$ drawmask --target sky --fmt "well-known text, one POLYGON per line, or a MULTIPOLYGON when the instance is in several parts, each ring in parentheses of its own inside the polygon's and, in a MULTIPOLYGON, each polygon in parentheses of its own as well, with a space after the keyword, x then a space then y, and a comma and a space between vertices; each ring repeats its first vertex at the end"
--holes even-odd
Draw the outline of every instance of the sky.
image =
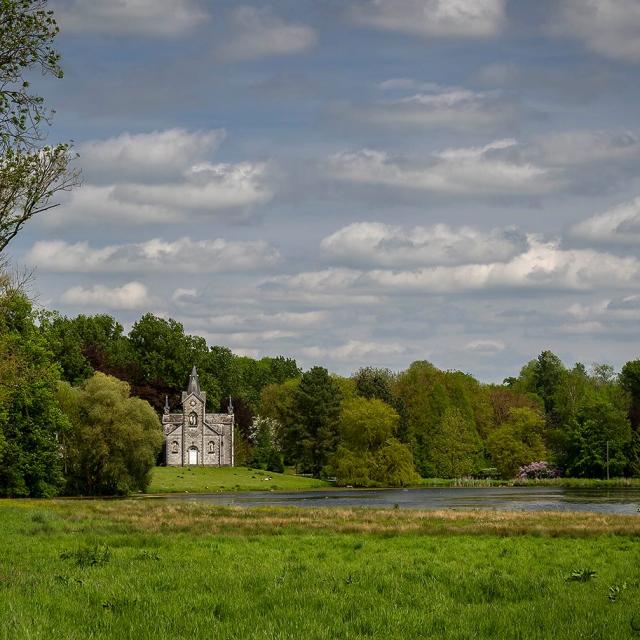
POLYGON ((344 375, 368 365, 404 369, 413 361, 427 359, 442 368, 464 370, 489 383, 514 374, 544 349, 551 349, 567 363, 610 363, 617 367, 640 354, 640 1, 631 0, 272 0, 268 3, 203 0, 49 0, 62 30, 57 40, 65 78, 36 77, 33 86, 56 112, 48 142, 73 141, 84 184, 60 199, 61 206, 30 222, 9 248, 15 263, 34 268, 39 303, 66 315, 110 313, 128 329, 146 311, 177 320, 189 331, 243 355, 291 355, 305 368, 317 364, 344 375))

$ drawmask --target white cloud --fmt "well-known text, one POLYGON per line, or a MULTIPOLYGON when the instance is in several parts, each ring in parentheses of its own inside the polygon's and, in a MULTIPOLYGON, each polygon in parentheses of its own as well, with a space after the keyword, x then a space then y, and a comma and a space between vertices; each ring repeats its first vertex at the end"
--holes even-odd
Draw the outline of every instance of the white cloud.
POLYGON ((103 273, 128 272, 175 272, 198 273, 245 271, 267 268, 279 262, 280 253, 263 241, 229 241, 218 239, 194 241, 189 238, 183 238, 173 241, 165 241, 156 238, 142 243, 106 246, 102 248, 93 248, 87 242, 68 243, 62 240, 42 241, 36 242, 26 256, 26 260, 41 268, 56 272, 99 272, 103 273))
POLYGON ((600 162, 636 160, 640 158, 640 138, 631 132, 593 131, 575 131, 556 132, 535 138, 533 142, 535 151, 544 164, 552 166, 566 166, 600 162))
POLYGON ((572 226, 569 231, 570 236, 582 240, 594 243, 629 245, 640 245, 640 196, 631 201, 620 205, 610 210, 586 219, 572 226))
POLYGON ((176 223, 184 220, 186 216, 185 212, 175 208, 170 208, 161 203, 139 203, 129 202, 121 198, 117 191, 117 185, 100 186, 89 184, 84 184, 80 187, 75 189, 61 201, 61 205, 45 218, 45 223, 50 226, 71 225, 86 225, 90 226, 96 223, 113 224, 127 224, 140 225, 166 223, 176 223))
POLYGON ((172 302, 186 304, 190 304, 198 301, 198 291, 193 288, 178 288, 174 290, 171 298, 172 302))
POLYGON ((103 309, 132 310, 141 309, 148 309, 152 302, 145 285, 135 280, 119 287, 110 287, 102 285, 97 285, 90 287, 75 286, 64 292, 61 298, 63 302, 76 306, 103 309))
POLYGON ((572 304, 566 309, 566 313, 573 321, 565 325, 573 327, 607 326, 610 332, 613 328, 611 324, 632 326, 634 330, 640 317, 640 294, 632 294, 621 297, 600 299, 584 303, 578 302, 572 304))
MULTIPOLYGON (((372 105, 354 108, 354 115, 375 124, 406 127, 410 126, 428 128, 446 128, 459 131, 493 131, 515 121, 517 117, 517 107, 498 92, 481 93, 458 87, 441 87, 435 86, 410 95, 378 102, 372 105)), ((380 84, 384 90, 412 89, 415 83, 409 79, 396 79, 380 84)))
POLYGON ((363 263, 395 268, 417 265, 449 265, 473 262, 482 263, 506 260, 522 252, 527 246, 526 237, 513 229, 495 229, 486 233, 470 227, 453 228, 443 224, 409 229, 375 222, 360 222, 346 226, 322 240, 321 247, 330 256, 351 263, 363 263))
POLYGON ((134 134, 127 132, 109 139, 87 141, 78 146, 84 173, 94 182, 99 181, 103 182, 115 175, 128 181, 150 179, 154 181, 173 178, 178 174, 189 169, 193 164, 206 161, 217 148, 225 135, 224 130, 190 131, 180 128, 148 133, 134 134))
POLYGON ((392 159, 384 152, 366 149, 351 153, 345 152, 334 155, 329 160, 328 168, 330 175, 336 179, 359 183, 376 184, 399 188, 421 190, 458 195, 479 194, 533 195, 547 193, 559 187, 559 181, 551 176, 547 169, 517 158, 517 141, 510 139, 495 141, 482 147, 449 149, 433 155, 428 163, 421 164, 403 159, 392 159))
POLYGON ((248 6, 242 6, 235 9, 231 15, 233 34, 232 39, 220 49, 224 57, 236 59, 251 59, 269 56, 288 55, 305 51, 314 46, 317 40, 316 34, 313 28, 302 24, 288 23, 273 14, 267 9, 259 9, 248 6))
POLYGON ((369 0, 353 6, 354 19, 361 24, 385 30, 395 31, 423 37, 489 37, 495 35, 501 31, 506 21, 505 5, 507 0, 369 0))
POLYGON ((303 312, 252 313, 248 314, 226 314, 210 316, 202 318, 203 325, 210 329, 237 331, 238 327, 247 328, 305 329, 325 325, 328 319, 328 314, 324 311, 309 311, 303 312))
POLYGON ((198 25, 208 20, 209 16, 192 0, 56 0, 54 7, 57 18, 64 32, 97 33, 108 35, 171 38, 182 36, 198 25))
POLYGON ((505 344, 500 340, 479 339, 468 342, 465 346, 465 350, 487 355, 492 355, 505 349, 505 344))
POLYGON ((356 360, 361 362, 368 358, 374 358, 382 356, 390 356, 403 354, 407 351, 407 347, 396 342, 390 343, 385 343, 369 341, 351 340, 341 345, 332 347, 321 347, 317 346, 302 348, 301 351, 305 356, 312 358, 327 358, 347 361, 352 360, 356 360))
POLYGON ((564 323, 557 328, 560 333, 574 335, 586 335, 590 334, 601 333, 605 330, 605 326, 600 322, 592 321, 590 322, 564 323))
POLYGON ((164 206, 209 212, 216 209, 239 208, 266 202, 274 195, 266 182, 267 164, 245 162, 236 164, 216 164, 204 163, 194 166, 185 173, 183 182, 176 184, 134 184, 126 183, 116 186, 115 196, 125 202, 143 205, 164 206))
POLYGON ((257 346, 264 342, 279 341, 292 338, 296 338, 298 334, 292 331, 274 330, 268 330, 264 331, 250 331, 213 333, 211 332, 199 332, 199 334, 206 339, 209 344, 224 344, 230 346, 235 353, 237 347, 248 348, 253 352, 259 352, 257 346))
POLYGON ((636 0, 561 0, 558 18, 552 29, 557 34, 581 40, 592 50, 607 57, 634 62, 640 61, 640 3, 636 0))
POLYGON ((484 291, 590 291, 601 287, 625 289, 637 287, 640 274, 640 263, 636 258, 616 256, 591 250, 563 250, 557 242, 545 242, 533 236, 529 236, 529 248, 524 252, 504 262, 429 267, 412 270, 393 270, 375 269, 369 271, 333 268, 322 271, 301 273, 293 276, 277 276, 271 279, 272 285, 297 290, 312 291, 324 293, 337 292, 343 293, 349 290, 383 293, 390 295, 417 292, 442 294, 484 291))
POLYGON ((224 136, 224 132, 217 130, 189 132, 183 129, 170 129, 146 134, 125 133, 113 138, 88 142, 79 146, 85 155, 87 183, 68 194, 60 209, 47 218, 50 224, 93 224, 97 222, 126 222, 130 224, 167 223, 185 222, 192 213, 214 214, 232 211, 243 217, 252 207, 269 201, 273 196, 268 162, 213 163, 208 159, 224 136))

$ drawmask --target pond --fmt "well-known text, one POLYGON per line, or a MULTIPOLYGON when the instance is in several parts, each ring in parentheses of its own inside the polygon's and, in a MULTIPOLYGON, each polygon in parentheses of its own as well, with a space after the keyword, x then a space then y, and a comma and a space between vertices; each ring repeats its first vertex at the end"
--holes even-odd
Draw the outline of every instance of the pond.
POLYGON ((201 502, 224 506, 358 507, 429 509, 466 508, 515 510, 519 511, 582 511, 603 513, 640 514, 640 489, 630 488, 595 489, 581 489, 549 487, 496 487, 492 488, 427 488, 405 489, 337 489, 284 492, 250 492, 219 494, 172 494, 157 497, 157 499, 201 502))

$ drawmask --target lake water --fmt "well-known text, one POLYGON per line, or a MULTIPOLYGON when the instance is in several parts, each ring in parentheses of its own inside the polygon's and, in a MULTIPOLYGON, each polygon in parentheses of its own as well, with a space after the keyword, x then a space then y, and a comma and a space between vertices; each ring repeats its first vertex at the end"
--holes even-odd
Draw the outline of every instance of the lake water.
POLYGON ((386 508, 434 509, 461 508, 496 509, 520 511, 581 511, 605 513, 635 514, 640 516, 640 489, 621 488, 617 489, 569 489, 550 487, 498 487, 494 488, 429 488, 407 489, 338 489, 286 492, 248 492, 228 494, 171 494, 158 499, 199 502, 228 506, 362 507, 386 508))

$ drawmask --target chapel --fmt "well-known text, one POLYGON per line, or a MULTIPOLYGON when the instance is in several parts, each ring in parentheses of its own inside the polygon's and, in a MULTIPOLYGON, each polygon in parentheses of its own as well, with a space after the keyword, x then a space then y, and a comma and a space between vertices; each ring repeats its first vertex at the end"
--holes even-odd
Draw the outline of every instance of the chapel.
POLYGON ((166 454, 165 461, 167 466, 234 466, 234 421, 233 406, 230 399, 228 413, 206 413, 206 392, 201 390, 196 367, 194 366, 189 379, 187 390, 182 392, 182 412, 172 414, 166 398, 162 421, 166 454))

